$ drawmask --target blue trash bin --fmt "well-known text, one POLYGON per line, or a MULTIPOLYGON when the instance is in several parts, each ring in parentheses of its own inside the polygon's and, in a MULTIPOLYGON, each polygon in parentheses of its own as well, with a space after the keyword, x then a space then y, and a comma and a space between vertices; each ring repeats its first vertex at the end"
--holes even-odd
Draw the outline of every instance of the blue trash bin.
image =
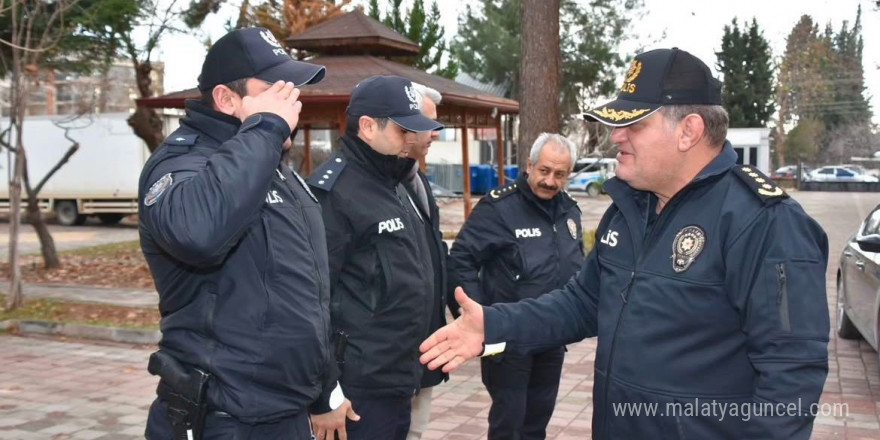
POLYGON ((518 165, 514 164, 515 165, 506 165, 504 166, 505 178, 511 180, 516 180, 518 177, 518 165))
POLYGON ((471 183, 471 192, 475 194, 485 194, 489 192, 493 186, 492 183, 492 170, 490 165, 484 164, 470 165, 471 183))

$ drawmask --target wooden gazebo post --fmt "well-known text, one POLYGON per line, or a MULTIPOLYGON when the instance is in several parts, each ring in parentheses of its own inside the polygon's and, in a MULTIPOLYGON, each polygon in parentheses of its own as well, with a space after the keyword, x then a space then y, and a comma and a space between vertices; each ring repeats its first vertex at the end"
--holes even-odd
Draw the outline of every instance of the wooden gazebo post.
POLYGON ((496 147, 497 151, 498 173, 498 187, 505 185, 504 162, 504 145, 502 136, 501 117, 500 112, 497 117, 496 130, 496 147))
POLYGON ((464 207, 465 219, 467 219, 471 212, 471 183, 469 165, 469 150, 468 127, 468 115, 466 109, 463 114, 462 139, 462 151, 463 173, 463 189, 464 207))
POLYGON ((312 170, 311 151, 311 147, 310 143, 311 139, 310 132, 311 132, 310 125, 308 124, 303 127, 304 131, 304 154, 303 158, 304 164, 304 171, 306 175, 310 175, 312 170))

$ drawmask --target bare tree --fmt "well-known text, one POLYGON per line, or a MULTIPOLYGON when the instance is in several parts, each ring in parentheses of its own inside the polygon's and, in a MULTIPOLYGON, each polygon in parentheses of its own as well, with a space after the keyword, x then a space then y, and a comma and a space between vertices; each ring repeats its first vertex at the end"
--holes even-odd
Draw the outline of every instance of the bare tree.
POLYGON ((522 29, 529 29, 522 34, 522 54, 520 64, 520 115, 518 157, 518 162, 521 169, 525 166, 530 146, 541 132, 559 133, 559 106, 561 67, 561 57, 559 45, 559 32, 560 0, 522 0, 520 9, 522 29))
MULTIPOLYGON (((163 8, 158 0, 140 1, 140 23, 124 23, 122 29, 117 29, 116 33, 120 39, 125 53, 131 61, 135 70, 137 90, 141 98, 153 97, 155 90, 153 86, 152 75, 154 68, 151 59, 153 52, 163 36, 170 32, 180 31, 174 26, 185 12, 177 6, 177 0, 172 0, 168 8, 163 8), (139 46, 135 43, 134 34, 135 27, 140 27, 147 32, 148 37, 143 46, 139 46)), ((155 150, 164 141, 163 122, 155 109, 139 105, 128 121, 137 136, 144 140, 151 152, 155 150)))
MULTIPOLYGON (((57 45, 59 40, 67 33, 65 17, 68 12, 80 0, 58 0, 54 2, 13 0, 1 3, 0 14, 9 14, 11 25, 10 40, 0 39, 0 43, 9 47, 11 52, 10 123, 14 138, 8 148, 14 152, 15 162, 13 175, 9 186, 10 192, 10 265, 11 279, 6 304, 6 310, 15 309, 22 304, 22 284, 19 263, 18 238, 21 219, 21 199, 22 183, 26 181, 26 155, 23 140, 23 121, 26 114, 27 102, 27 75, 35 75, 38 71, 42 56, 57 45)), ((55 253, 54 244, 39 216, 38 207, 35 228, 43 227, 49 241, 40 241, 45 250, 55 253)), ((29 203, 37 204, 35 197, 29 197, 29 203)), ((54 260, 57 266, 57 254, 54 260)))

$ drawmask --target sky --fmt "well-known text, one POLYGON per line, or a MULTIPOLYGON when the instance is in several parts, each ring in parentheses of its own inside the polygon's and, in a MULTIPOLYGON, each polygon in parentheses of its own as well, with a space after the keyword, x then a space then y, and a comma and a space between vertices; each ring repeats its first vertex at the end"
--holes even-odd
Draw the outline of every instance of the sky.
MULTIPOLYGON (((736 16, 741 24, 756 19, 771 47, 774 57, 782 58, 785 46, 785 38, 802 15, 809 14, 822 30, 829 21, 837 31, 844 20, 854 21, 858 5, 862 5, 862 35, 864 39, 864 54, 863 61, 868 97, 876 96, 880 98, 880 12, 875 9, 873 0, 740 0, 718 2, 702 0, 644 0, 644 15, 632 23, 627 33, 630 38, 620 48, 633 53, 640 48, 678 47, 694 54, 714 69, 716 57, 714 53, 719 50, 724 27, 736 16)), ((219 13, 210 17, 200 31, 186 35, 176 35, 161 41, 157 59, 166 62, 165 91, 170 92, 194 87, 205 54, 204 38, 209 37, 215 40, 225 33, 223 23, 237 12, 234 7, 224 7, 219 13)), ((438 4, 447 37, 456 34, 458 16, 463 13, 464 5, 477 2, 467 0, 439 0, 438 4)), ((874 122, 880 122, 880 100, 875 106, 874 122)), ((367 0, 353 0, 354 4, 366 4, 367 0)), ((589 0, 577 0, 585 4, 589 0)))

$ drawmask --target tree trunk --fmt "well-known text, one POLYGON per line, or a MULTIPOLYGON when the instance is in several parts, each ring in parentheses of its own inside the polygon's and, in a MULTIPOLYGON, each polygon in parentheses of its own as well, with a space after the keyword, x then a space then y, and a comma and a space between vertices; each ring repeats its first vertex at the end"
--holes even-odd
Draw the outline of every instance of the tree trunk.
POLYGON ((53 237, 49 231, 41 212, 39 208, 38 192, 32 188, 27 170, 27 160, 23 148, 21 158, 24 165, 22 176, 23 185, 28 195, 28 200, 26 209, 28 222, 30 222, 38 236, 44 261, 45 268, 50 269, 60 267, 60 263, 53 237))
MULTIPOLYGON (((128 119, 128 123, 132 128, 134 133, 139 137, 145 141, 150 152, 153 152, 164 141, 163 124, 162 120, 154 109, 138 105, 133 115, 128 119)), ((152 81, 151 77, 152 67, 150 61, 142 62, 133 61, 136 75, 136 83, 141 97, 144 98, 153 96, 152 81)))
POLYGON ((518 147, 518 160, 520 168, 524 170, 531 145, 541 132, 559 133, 559 98, 561 67, 561 57, 559 45, 559 18, 560 0, 522 0, 521 5, 521 28, 528 31, 522 33, 520 76, 519 80, 520 116, 518 147))
MULTIPOLYGON (((22 285, 18 245, 20 219, 21 215, 21 180, 23 165, 21 158, 23 149, 22 142, 22 122, 25 112, 26 104, 25 81, 23 77, 21 51, 13 46, 12 53, 11 114, 11 126, 15 131, 14 149, 15 153, 15 163, 12 179, 9 183, 10 199, 10 229, 9 244, 10 284, 9 290, 6 300, 6 311, 14 310, 21 306, 23 302, 22 285)), ((21 43, 18 27, 19 16, 17 9, 17 2, 13 1, 11 5, 11 26, 13 43, 17 44, 21 43)))
MULTIPOLYGON (((22 160, 23 152, 21 132, 22 124, 20 119, 16 119, 13 124, 16 131, 15 163, 13 176, 10 185, 10 232, 9 243, 10 285, 8 295, 6 299, 6 310, 10 311, 19 308, 23 303, 22 280, 19 258, 18 242, 21 219, 21 178, 24 165, 22 160)), ((15 110, 19 115, 23 113, 23 102, 15 106, 15 110)), ((23 100, 21 93, 17 100, 23 100)), ((12 87, 16 87, 14 80, 12 87)))

